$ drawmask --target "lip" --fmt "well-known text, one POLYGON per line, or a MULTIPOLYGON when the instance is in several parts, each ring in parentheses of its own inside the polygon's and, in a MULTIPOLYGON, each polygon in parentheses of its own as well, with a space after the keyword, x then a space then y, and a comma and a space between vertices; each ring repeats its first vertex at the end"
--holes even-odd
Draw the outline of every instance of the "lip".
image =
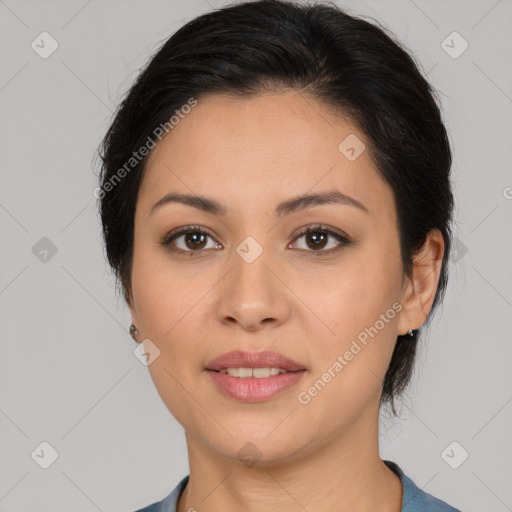
POLYGON ((219 371, 226 368, 235 368, 242 367, 246 368, 273 367, 281 368, 291 372, 306 370, 304 366, 278 353, 268 351, 258 352, 232 351, 219 356, 207 363, 206 370, 219 371))
POLYGON ((300 370, 288 373, 284 373, 266 378, 240 378, 216 371, 210 370, 207 372, 218 387, 218 389, 230 397, 242 402, 260 402, 268 400, 297 384, 306 372, 306 370, 300 370))
POLYGON ((255 353, 240 351, 234 351, 222 355, 210 361, 206 366, 206 370, 221 391, 234 399, 245 402, 259 402, 268 400, 298 383, 306 371, 304 366, 278 353, 266 351, 255 353), (269 367, 275 367, 284 369, 291 373, 283 373, 265 378, 240 378, 231 376, 226 373, 220 373, 221 369, 240 367, 248 368, 269 367))

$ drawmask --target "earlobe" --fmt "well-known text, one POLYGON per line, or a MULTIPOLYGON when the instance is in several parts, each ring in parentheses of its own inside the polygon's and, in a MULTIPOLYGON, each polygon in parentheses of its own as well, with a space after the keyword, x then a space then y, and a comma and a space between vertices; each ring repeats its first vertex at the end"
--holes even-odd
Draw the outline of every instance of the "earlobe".
POLYGON ((139 341, 137 338, 137 334, 138 336, 139 332, 136 326, 132 323, 130 326, 129 330, 130 334, 134 341, 139 342, 139 341))
POLYGON ((444 240, 440 231, 435 229, 429 233, 425 242, 421 250, 414 258, 413 274, 411 278, 407 279, 402 302, 403 309, 400 314, 398 329, 399 334, 406 334, 411 329, 417 329, 424 323, 430 312, 434 300, 438 285, 441 271, 444 251, 444 240))

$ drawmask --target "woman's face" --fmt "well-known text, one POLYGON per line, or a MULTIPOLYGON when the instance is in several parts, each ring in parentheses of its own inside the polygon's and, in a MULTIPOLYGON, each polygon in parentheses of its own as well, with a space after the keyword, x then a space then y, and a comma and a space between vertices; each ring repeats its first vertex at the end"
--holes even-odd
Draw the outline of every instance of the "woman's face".
POLYGON ((339 436, 358 438, 374 434, 383 379, 398 335, 420 326, 411 324, 401 307, 410 282, 403 277, 396 214, 391 189, 380 177, 364 145, 367 139, 355 126, 334 115, 315 99, 293 92, 268 94, 251 100, 214 96, 204 97, 153 150, 139 194, 135 219, 135 239, 132 280, 133 298, 132 316, 142 339, 149 339, 161 353, 149 366, 150 375, 164 403, 198 447, 238 460, 248 451, 255 450, 261 461, 292 460, 339 436), (222 354, 239 350, 253 353, 271 350, 292 360, 305 369, 289 387, 269 398, 256 382, 256 394, 235 398, 220 389, 207 364, 222 354), (172 200, 153 210, 153 206, 169 193, 206 197, 220 204, 223 211, 211 212, 172 200), (340 193, 352 200, 325 202, 310 200, 275 209, 280 205, 302 195, 340 193), (170 233, 194 225, 206 233, 179 234, 166 246, 161 244, 170 233), (309 234, 300 235, 301 229, 320 225, 309 234))

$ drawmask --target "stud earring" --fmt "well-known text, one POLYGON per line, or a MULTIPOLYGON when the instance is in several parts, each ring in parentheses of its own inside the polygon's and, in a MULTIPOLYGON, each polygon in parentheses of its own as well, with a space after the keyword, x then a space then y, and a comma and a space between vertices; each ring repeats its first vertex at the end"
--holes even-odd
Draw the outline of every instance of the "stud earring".
POLYGON ((138 342, 137 338, 136 340, 136 335, 140 334, 139 333, 139 332, 135 325, 132 323, 129 330, 131 336, 134 340, 134 341, 138 342))
POLYGON ((408 333, 409 336, 412 337, 414 335, 413 330, 409 330, 408 333))

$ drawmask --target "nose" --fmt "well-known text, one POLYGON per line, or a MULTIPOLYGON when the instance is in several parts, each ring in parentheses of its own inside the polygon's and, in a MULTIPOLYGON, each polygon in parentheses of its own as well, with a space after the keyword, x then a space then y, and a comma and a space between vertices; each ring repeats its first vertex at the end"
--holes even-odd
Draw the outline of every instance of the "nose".
POLYGON ((221 322, 225 324, 238 324, 246 331, 257 331, 267 326, 275 328, 287 321, 291 314, 292 305, 291 300, 292 294, 285 284, 286 280, 280 267, 275 261, 271 261, 270 251, 264 250, 254 261, 246 260, 235 252, 229 262, 230 271, 218 286, 218 304, 217 311, 221 322))

